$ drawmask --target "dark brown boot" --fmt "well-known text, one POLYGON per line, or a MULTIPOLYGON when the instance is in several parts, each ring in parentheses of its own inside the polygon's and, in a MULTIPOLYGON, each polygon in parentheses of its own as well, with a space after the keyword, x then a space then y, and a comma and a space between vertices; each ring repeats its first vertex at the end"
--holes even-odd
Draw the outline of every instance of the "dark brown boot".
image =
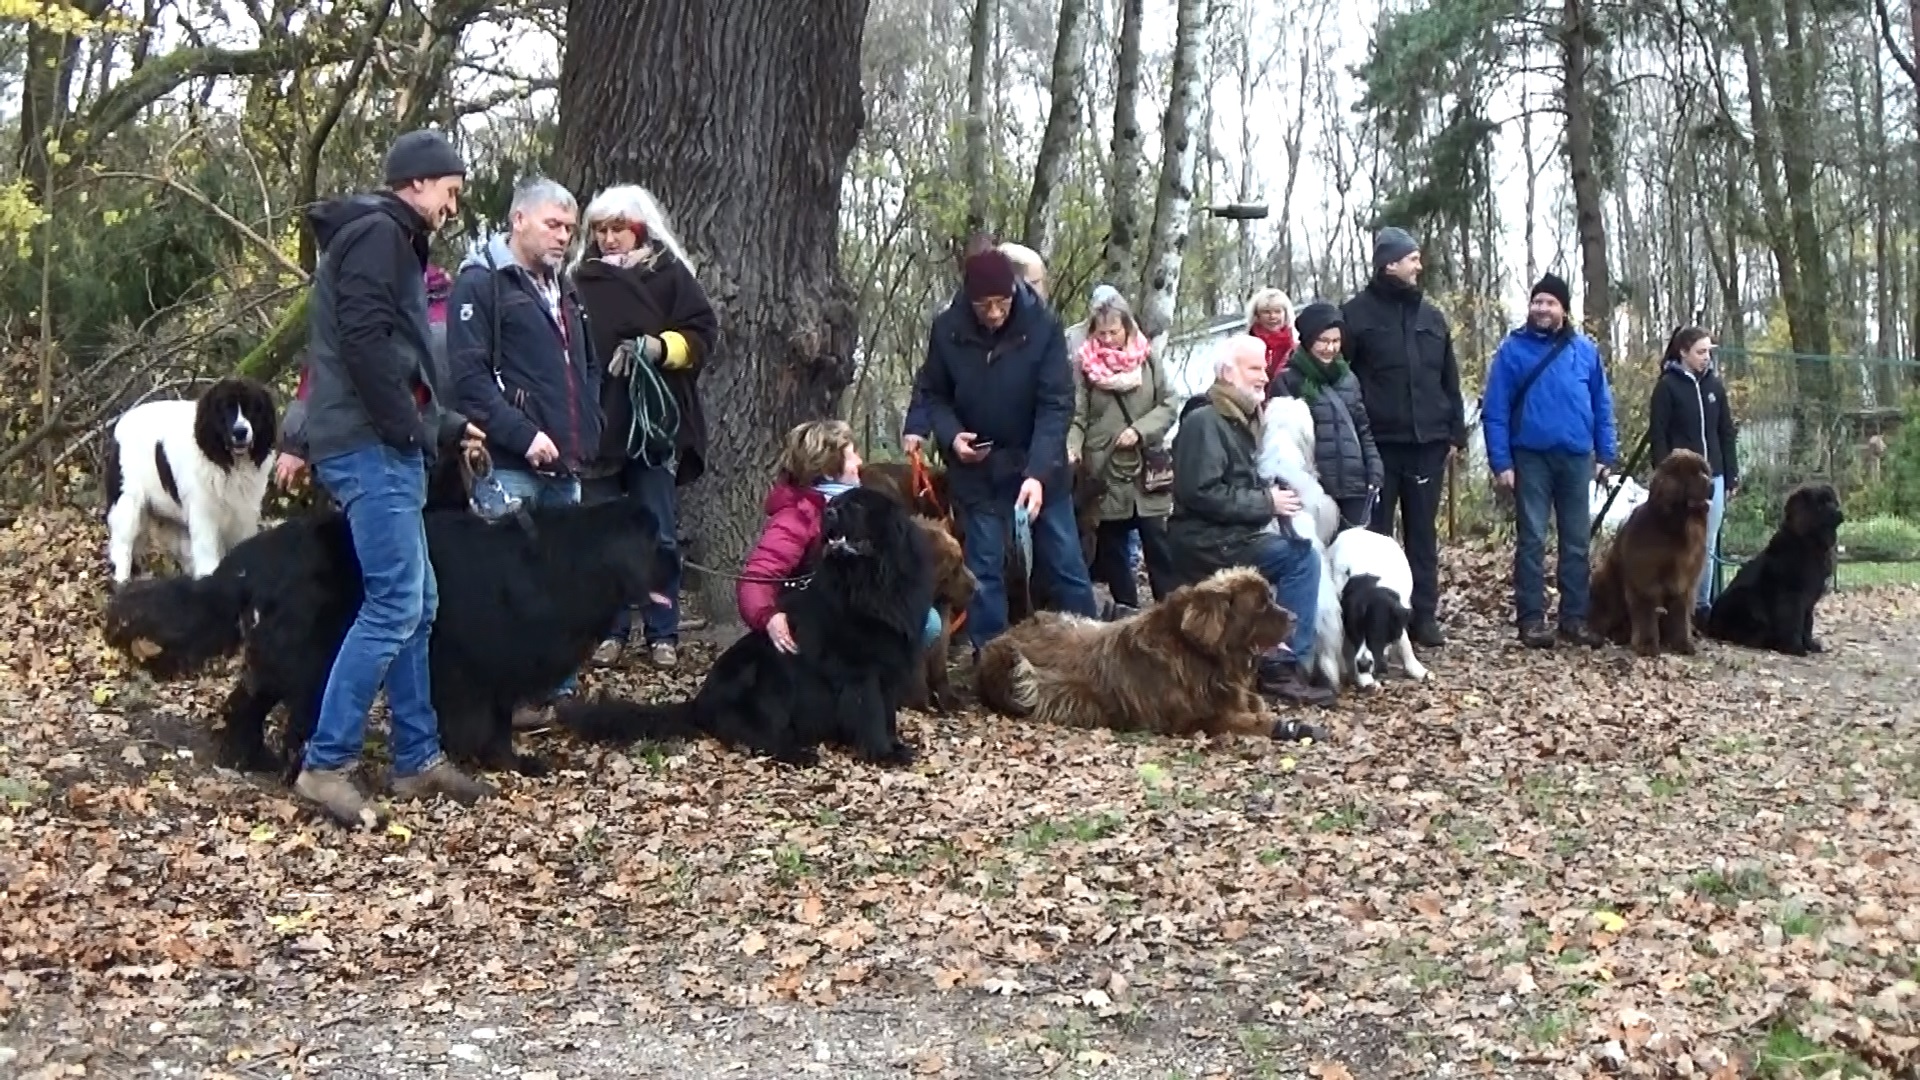
POLYGON ((1278 700, 1297 705, 1330 706, 1336 699, 1338 694, 1331 688, 1311 685, 1301 677, 1297 664, 1289 658, 1264 660, 1259 671, 1258 689, 1261 694, 1278 700))
POLYGON ((439 794, 462 804, 470 805, 482 799, 494 796, 498 792, 490 785, 467 776, 444 757, 439 757, 425 769, 417 773, 405 776, 394 776, 390 782, 394 798, 404 800, 427 800, 439 794))
POLYGON ((1563 622, 1558 630, 1560 638, 1571 643, 1588 648, 1596 648, 1605 644, 1604 639, 1590 629, 1584 621, 1576 619, 1563 622))
POLYGON ((348 770, 325 770, 303 769, 295 780, 294 787, 296 794, 319 807, 338 822, 350 828, 372 829, 380 825, 386 816, 357 788, 348 770))
POLYGON ((1531 619, 1521 625, 1519 632, 1520 641, 1529 649, 1552 649, 1555 643, 1555 634, 1544 619, 1531 619))

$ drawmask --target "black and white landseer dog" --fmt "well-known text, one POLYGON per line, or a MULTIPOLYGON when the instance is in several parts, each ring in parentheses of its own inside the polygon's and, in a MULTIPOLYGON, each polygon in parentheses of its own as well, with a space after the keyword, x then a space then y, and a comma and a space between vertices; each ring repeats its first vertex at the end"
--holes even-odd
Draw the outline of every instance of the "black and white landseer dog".
POLYGON ((258 532, 261 506, 274 463, 278 424, 275 402, 267 387, 253 379, 230 377, 219 380, 196 400, 159 400, 143 403, 123 414, 114 425, 105 460, 105 491, 113 581, 117 586, 131 579, 136 554, 144 548, 170 553, 193 578, 209 576, 230 549, 258 532))
POLYGON ((1342 658, 1345 677, 1364 690, 1377 687, 1376 676, 1385 674, 1389 656, 1398 660, 1408 678, 1424 682, 1429 672, 1414 654, 1407 631, 1413 615, 1409 606, 1413 577, 1403 548, 1391 537, 1363 528, 1349 528, 1337 534, 1328 550, 1335 588, 1339 590, 1344 636, 1342 658))

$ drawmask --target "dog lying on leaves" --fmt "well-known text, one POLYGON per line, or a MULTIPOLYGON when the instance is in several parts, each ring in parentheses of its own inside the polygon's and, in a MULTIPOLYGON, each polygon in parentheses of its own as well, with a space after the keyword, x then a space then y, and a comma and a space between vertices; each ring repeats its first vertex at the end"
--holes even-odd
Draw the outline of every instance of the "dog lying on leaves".
MULTIPOLYGON (((439 600, 429 648, 432 694, 444 750, 456 759, 535 776, 548 772, 545 762, 513 751, 510 716, 516 707, 539 699, 584 663, 620 607, 646 600, 655 586, 658 522, 632 499, 590 506, 539 507, 493 524, 462 508, 428 510, 424 518, 439 600)), ((338 649, 357 613, 363 591, 347 518, 329 507, 297 517, 237 545, 208 577, 151 579, 130 583, 111 599, 105 617, 106 641, 161 678, 180 677, 241 649, 245 663, 225 705, 220 758, 231 766, 296 774, 338 649), (264 728, 272 709, 283 702, 289 711, 280 759, 265 745, 264 728)))
POLYGON ((1170 735, 1272 734, 1274 723, 1257 691, 1258 656, 1284 642, 1293 628, 1293 616, 1275 603, 1271 586, 1254 570, 1239 568, 1221 571, 1197 583, 1182 587, 1148 610, 1114 623, 1046 612, 1007 631, 983 648, 976 678, 980 698, 998 713, 1072 727, 1151 732, 1170 735))
POLYGON ((1592 576, 1590 626, 1597 633, 1644 656, 1656 656, 1665 650, 1688 655, 1695 653, 1691 624, 1694 591, 1706 558, 1707 520, 1713 492, 1710 468, 1702 455, 1685 449, 1672 451, 1654 470, 1647 501, 1633 511, 1614 538, 1592 576))
POLYGON ((819 744, 840 744, 867 761, 894 766, 911 764, 915 752, 897 733, 897 710, 920 666, 927 614, 934 601, 933 558, 924 532, 901 503, 885 492, 858 487, 828 500, 823 517, 821 553, 808 583, 781 598, 798 652, 781 652, 764 632, 745 635, 721 654, 692 700, 669 704, 646 704, 604 699, 563 704, 556 711, 556 723, 587 740, 617 744, 708 735, 725 744, 765 754, 780 762, 806 767, 817 763, 819 744))
POLYGON ((1705 629, 1708 636, 1725 642, 1801 656, 1824 650, 1813 634, 1813 613, 1818 602, 1824 597, 1835 567, 1838 528, 1846 519, 1835 490, 1825 483, 1799 486, 1788 498, 1781 523, 1762 552, 1744 564, 1712 607, 1705 629))

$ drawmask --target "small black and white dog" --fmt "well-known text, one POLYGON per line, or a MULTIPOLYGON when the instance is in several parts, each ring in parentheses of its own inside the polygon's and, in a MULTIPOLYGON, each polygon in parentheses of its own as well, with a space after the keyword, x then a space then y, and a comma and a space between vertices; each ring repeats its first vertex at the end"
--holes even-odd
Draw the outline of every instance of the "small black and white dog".
POLYGON ((1390 657, 1395 658, 1410 679, 1424 682, 1429 673, 1414 654, 1407 631, 1413 616, 1408 603, 1412 588, 1412 571, 1402 548, 1393 538, 1361 527, 1341 531, 1328 548, 1334 586, 1339 592, 1344 635, 1342 665, 1347 680, 1364 689, 1377 688, 1376 676, 1384 674, 1390 657))
POLYGON ((105 495, 113 580, 117 586, 131 579, 135 554, 145 545, 172 555, 195 578, 209 576, 229 550, 258 531, 261 507, 274 462, 279 423, 273 396, 265 385, 253 379, 229 377, 221 379, 196 400, 159 400, 142 403, 122 415, 114 425, 105 460, 105 495))

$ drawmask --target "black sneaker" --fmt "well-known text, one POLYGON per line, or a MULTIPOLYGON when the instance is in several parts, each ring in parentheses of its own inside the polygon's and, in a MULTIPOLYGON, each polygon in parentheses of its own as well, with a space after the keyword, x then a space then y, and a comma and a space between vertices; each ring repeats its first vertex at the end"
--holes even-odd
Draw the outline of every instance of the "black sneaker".
POLYGON ((1605 644, 1604 639, 1593 631, 1583 620, 1574 619, 1563 622, 1558 631, 1560 638, 1573 644, 1590 648, 1598 648, 1605 644))
POLYGON ((1330 706, 1336 701, 1337 695, 1334 689, 1311 685, 1302 678, 1297 665, 1290 659, 1273 658, 1261 662, 1258 679, 1258 690, 1262 695, 1298 705, 1330 706))
POLYGON ((1524 646, 1533 649, 1549 649, 1554 646, 1555 636, 1544 619, 1532 619, 1522 624, 1519 629, 1519 637, 1524 646))
POLYGON ((1447 638, 1434 618, 1430 616, 1417 620, 1409 633, 1413 643, 1425 647, 1436 648, 1446 646, 1447 638))
POLYGON ((1276 722, 1270 734, 1274 740, 1293 742, 1310 741, 1316 743, 1322 743, 1328 741, 1327 733, 1324 727, 1303 721, 1284 719, 1276 722))

